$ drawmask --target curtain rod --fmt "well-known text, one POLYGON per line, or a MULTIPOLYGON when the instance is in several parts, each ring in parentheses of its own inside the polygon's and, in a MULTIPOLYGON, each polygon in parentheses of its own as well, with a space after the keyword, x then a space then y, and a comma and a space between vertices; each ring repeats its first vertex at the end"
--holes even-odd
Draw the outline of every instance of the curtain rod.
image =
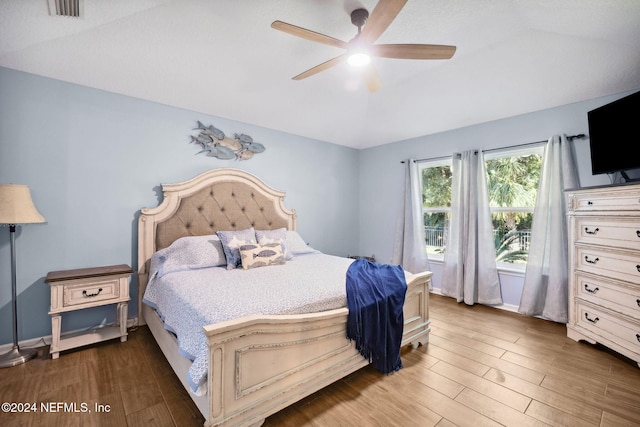
MULTIPOLYGON (((532 145, 544 143, 549 140, 541 140, 538 141, 520 144, 492 149, 482 150, 483 153, 513 148, 532 145)), ((453 156, 441 156, 443 157, 427 158, 414 160, 414 162, 432 161, 439 160, 447 159, 453 156)), ((584 134, 578 134, 572 135, 565 137, 569 140, 586 138, 586 135, 584 134)), ((404 159, 401 163, 405 163, 404 159)))
MULTIPOLYGON (((544 143, 548 141, 549 140, 542 140, 533 142, 514 145, 510 146, 491 149, 486 150, 482 150, 483 153, 518 147, 533 145, 544 143)), ((574 135, 572 135, 565 137, 569 140, 586 138, 585 137, 587 136, 584 134, 578 134, 574 135)))

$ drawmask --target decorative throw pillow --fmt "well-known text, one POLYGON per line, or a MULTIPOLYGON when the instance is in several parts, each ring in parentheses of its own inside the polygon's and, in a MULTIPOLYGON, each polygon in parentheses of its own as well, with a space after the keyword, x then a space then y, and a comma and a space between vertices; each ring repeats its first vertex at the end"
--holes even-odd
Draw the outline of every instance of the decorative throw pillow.
POLYGON ((217 231, 216 233, 221 240, 223 249, 226 257, 227 267, 225 267, 229 270, 237 268, 241 263, 240 252, 239 250, 240 246, 250 244, 257 244, 254 228, 249 228, 249 229, 230 231, 217 231))
POLYGON ((246 270, 247 269, 266 266, 285 264, 286 260, 283 251, 283 245, 279 242, 275 242, 273 243, 268 243, 263 245, 257 244, 242 245, 240 249, 242 268, 246 270))
POLYGON ((283 252, 286 260, 292 259, 292 255, 288 248, 286 243, 287 233, 287 228, 280 228, 273 230, 256 230, 256 239, 258 243, 262 245, 270 243, 278 243, 282 244, 283 248, 283 252))
POLYGON ((318 251, 307 245, 307 244, 297 231, 288 230, 286 233, 286 244, 288 249, 292 255, 296 255, 308 253, 317 253, 318 251))
POLYGON ((151 270, 156 271, 159 277, 172 272, 193 269, 222 266, 226 264, 226 260, 221 241, 217 235, 204 235, 202 236, 189 236, 180 238, 175 241, 168 247, 160 250, 154 254, 151 260, 151 270))

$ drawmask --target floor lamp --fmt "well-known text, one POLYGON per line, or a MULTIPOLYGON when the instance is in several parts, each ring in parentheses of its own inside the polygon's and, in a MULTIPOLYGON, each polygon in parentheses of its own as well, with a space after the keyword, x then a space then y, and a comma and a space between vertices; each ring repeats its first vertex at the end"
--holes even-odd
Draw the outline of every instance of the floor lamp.
POLYGON ((15 235, 16 225, 34 223, 45 223, 44 219, 36 209, 31 198, 29 189, 26 185, 4 184, 0 184, 0 225, 8 225, 10 233, 11 265, 12 303, 13 327, 13 348, 7 353, 0 355, 0 368, 15 366, 26 362, 34 357, 37 352, 33 349, 20 349, 18 343, 17 312, 16 269, 15 235))

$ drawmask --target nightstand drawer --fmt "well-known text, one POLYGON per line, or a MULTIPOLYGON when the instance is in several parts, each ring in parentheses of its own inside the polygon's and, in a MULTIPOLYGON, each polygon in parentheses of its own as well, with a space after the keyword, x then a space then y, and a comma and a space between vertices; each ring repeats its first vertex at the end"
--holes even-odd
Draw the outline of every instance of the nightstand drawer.
POLYGON ((65 286, 63 292, 63 306, 65 307, 84 304, 92 304, 96 302, 114 299, 118 299, 120 295, 119 279, 109 279, 111 280, 97 281, 94 280, 91 284, 82 284, 65 286))

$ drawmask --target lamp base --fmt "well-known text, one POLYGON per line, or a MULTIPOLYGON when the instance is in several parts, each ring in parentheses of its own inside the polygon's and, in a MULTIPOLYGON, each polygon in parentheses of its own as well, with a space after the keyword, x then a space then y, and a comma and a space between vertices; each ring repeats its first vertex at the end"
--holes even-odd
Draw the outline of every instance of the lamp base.
POLYGON ((17 346, 14 346, 10 351, 4 354, 0 355, 0 368, 10 367, 18 365, 26 362, 34 358, 37 354, 37 350, 30 348, 25 349, 21 349, 17 346))

